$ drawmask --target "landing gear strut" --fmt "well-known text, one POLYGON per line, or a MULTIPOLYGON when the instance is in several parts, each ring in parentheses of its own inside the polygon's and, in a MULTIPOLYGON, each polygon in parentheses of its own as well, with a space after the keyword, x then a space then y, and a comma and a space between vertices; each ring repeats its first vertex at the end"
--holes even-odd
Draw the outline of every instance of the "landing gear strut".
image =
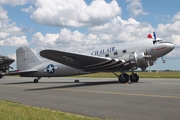
POLYGON ((34 83, 38 83, 38 82, 41 77, 37 77, 37 79, 34 79, 34 83))

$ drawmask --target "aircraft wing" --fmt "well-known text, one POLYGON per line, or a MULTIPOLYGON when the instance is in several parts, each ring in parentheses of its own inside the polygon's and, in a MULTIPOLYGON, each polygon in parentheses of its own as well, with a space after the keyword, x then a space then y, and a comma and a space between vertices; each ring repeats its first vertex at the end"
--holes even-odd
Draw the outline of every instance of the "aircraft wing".
POLYGON ((42 50, 40 53, 41 56, 48 59, 58 62, 71 67, 85 71, 93 72, 98 71, 108 71, 114 68, 119 68, 120 70, 120 66, 124 64, 125 61, 124 60, 114 59, 107 57, 102 57, 89 55, 78 53, 73 53, 61 51, 53 50, 42 50))

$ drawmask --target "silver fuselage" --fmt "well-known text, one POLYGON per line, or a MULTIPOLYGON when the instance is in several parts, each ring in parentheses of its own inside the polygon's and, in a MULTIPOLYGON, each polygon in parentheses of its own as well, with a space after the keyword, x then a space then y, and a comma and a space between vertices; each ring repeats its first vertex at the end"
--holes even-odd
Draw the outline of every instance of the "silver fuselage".
MULTIPOLYGON (((102 48, 102 49, 91 52, 91 55, 101 56, 104 57, 108 57, 116 59, 120 59, 125 60, 124 70, 125 69, 131 69, 131 63, 129 63, 130 55, 130 54, 139 53, 144 53, 147 60, 153 60, 153 61, 160 57, 161 57, 167 54, 174 49, 174 47, 173 43, 160 41, 158 43, 157 41, 153 43, 154 39, 145 39, 143 40, 125 43, 122 43, 110 46, 109 48, 102 48)), ((47 61, 42 61, 41 64, 38 65, 30 69, 35 69, 39 70, 37 72, 27 73, 21 74, 21 76, 28 77, 39 77, 37 76, 44 77, 53 77, 64 76, 77 75, 82 74, 89 73, 89 72, 81 70, 76 69, 50 60, 45 60, 47 61), (52 73, 48 72, 48 65, 53 65, 54 67, 52 68, 53 72, 52 73)), ((113 71, 117 70, 115 69, 116 70, 111 70, 113 71)))

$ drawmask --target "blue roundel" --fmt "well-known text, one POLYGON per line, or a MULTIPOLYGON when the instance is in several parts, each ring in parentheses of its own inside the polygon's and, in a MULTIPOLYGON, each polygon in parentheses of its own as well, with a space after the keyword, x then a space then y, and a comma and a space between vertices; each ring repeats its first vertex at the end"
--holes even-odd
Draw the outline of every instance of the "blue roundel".
POLYGON ((54 67, 54 65, 53 64, 49 64, 46 68, 48 73, 51 74, 53 74, 55 70, 54 67))

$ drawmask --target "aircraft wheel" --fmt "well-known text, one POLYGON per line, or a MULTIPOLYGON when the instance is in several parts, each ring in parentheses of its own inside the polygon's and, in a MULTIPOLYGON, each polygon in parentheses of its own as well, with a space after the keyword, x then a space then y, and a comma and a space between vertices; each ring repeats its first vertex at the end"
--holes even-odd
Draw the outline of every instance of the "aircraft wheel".
POLYGON ((139 76, 136 74, 131 74, 130 77, 130 81, 133 82, 138 82, 139 80, 139 76))
POLYGON ((38 79, 34 79, 34 83, 38 83, 38 79))
POLYGON ((0 73, 0 78, 1 80, 2 76, 0 73))
POLYGON ((121 74, 118 78, 118 79, 120 83, 124 83, 129 82, 129 75, 125 73, 123 74, 121 74))

